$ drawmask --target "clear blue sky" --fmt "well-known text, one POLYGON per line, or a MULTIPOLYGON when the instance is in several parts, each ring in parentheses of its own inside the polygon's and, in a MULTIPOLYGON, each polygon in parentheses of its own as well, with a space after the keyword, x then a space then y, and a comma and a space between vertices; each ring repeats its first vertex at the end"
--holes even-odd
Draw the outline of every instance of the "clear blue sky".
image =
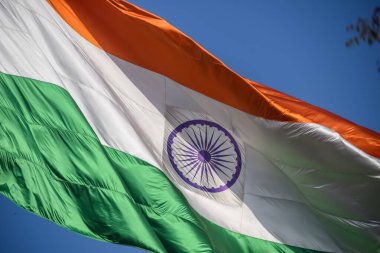
MULTIPOLYGON (((131 0, 135 4, 162 17, 187 34, 241 75, 331 111, 359 124, 380 132, 380 73, 376 72, 376 60, 380 59, 380 46, 368 47, 364 45, 352 48, 345 48, 344 41, 351 36, 345 30, 346 25, 353 22, 360 16, 369 16, 375 4, 380 5, 380 1, 348 0, 327 0, 315 1, 295 0, 291 1, 275 0, 194 0, 190 1, 170 0, 151 1, 131 0)), ((144 252, 137 249, 93 240, 64 229, 17 207, 0 195, 0 252, 9 253, 30 252, 47 253, 88 252, 95 253, 144 252)))

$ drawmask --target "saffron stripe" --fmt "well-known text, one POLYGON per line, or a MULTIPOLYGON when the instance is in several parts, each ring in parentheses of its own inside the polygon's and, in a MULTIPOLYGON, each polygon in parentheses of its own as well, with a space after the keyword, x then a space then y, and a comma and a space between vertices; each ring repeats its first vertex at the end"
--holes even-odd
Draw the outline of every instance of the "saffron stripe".
POLYGON ((305 123, 312 122, 325 126, 335 131, 352 144, 370 155, 380 158, 380 134, 346 120, 332 113, 268 88, 260 84, 241 77, 187 36, 162 19, 123 0, 95 0, 91 1, 81 0, 48 0, 51 5, 66 22, 84 38, 96 46, 124 60, 163 75, 187 87, 240 110, 267 119, 281 121, 301 122, 305 123))

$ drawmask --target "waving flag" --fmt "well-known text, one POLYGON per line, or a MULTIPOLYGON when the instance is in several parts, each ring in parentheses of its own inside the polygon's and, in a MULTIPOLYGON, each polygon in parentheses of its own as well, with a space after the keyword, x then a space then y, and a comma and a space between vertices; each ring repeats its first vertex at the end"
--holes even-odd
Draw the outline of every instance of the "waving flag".
POLYGON ((160 18, 122 0, 0 0, 0 192, 20 206, 69 229, 100 240, 136 246, 155 252, 376 252, 380 249, 380 135, 331 113, 241 77, 188 37, 160 18))

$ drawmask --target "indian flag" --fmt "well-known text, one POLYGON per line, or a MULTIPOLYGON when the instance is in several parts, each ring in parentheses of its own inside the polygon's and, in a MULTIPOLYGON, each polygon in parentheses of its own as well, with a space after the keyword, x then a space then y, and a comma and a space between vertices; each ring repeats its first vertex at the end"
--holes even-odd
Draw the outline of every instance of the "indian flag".
POLYGON ((160 18, 122 0, 0 0, 0 192, 18 205, 64 227, 95 239, 140 247, 153 252, 253 252, 259 253, 380 252, 380 135, 331 113, 242 77, 237 74, 187 36, 160 18))

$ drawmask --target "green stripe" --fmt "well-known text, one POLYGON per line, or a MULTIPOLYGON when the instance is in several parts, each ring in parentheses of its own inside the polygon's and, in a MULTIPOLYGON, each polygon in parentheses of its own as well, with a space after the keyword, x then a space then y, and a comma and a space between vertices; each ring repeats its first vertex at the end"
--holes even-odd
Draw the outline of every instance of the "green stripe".
POLYGON ((180 193, 160 170, 143 161, 128 154, 103 146, 70 95, 63 89, 55 85, 26 78, 0 73, 0 192, 22 207, 71 230, 96 239, 140 247, 155 252, 300 252, 318 252, 257 239, 232 232, 212 223, 195 212, 180 193))

